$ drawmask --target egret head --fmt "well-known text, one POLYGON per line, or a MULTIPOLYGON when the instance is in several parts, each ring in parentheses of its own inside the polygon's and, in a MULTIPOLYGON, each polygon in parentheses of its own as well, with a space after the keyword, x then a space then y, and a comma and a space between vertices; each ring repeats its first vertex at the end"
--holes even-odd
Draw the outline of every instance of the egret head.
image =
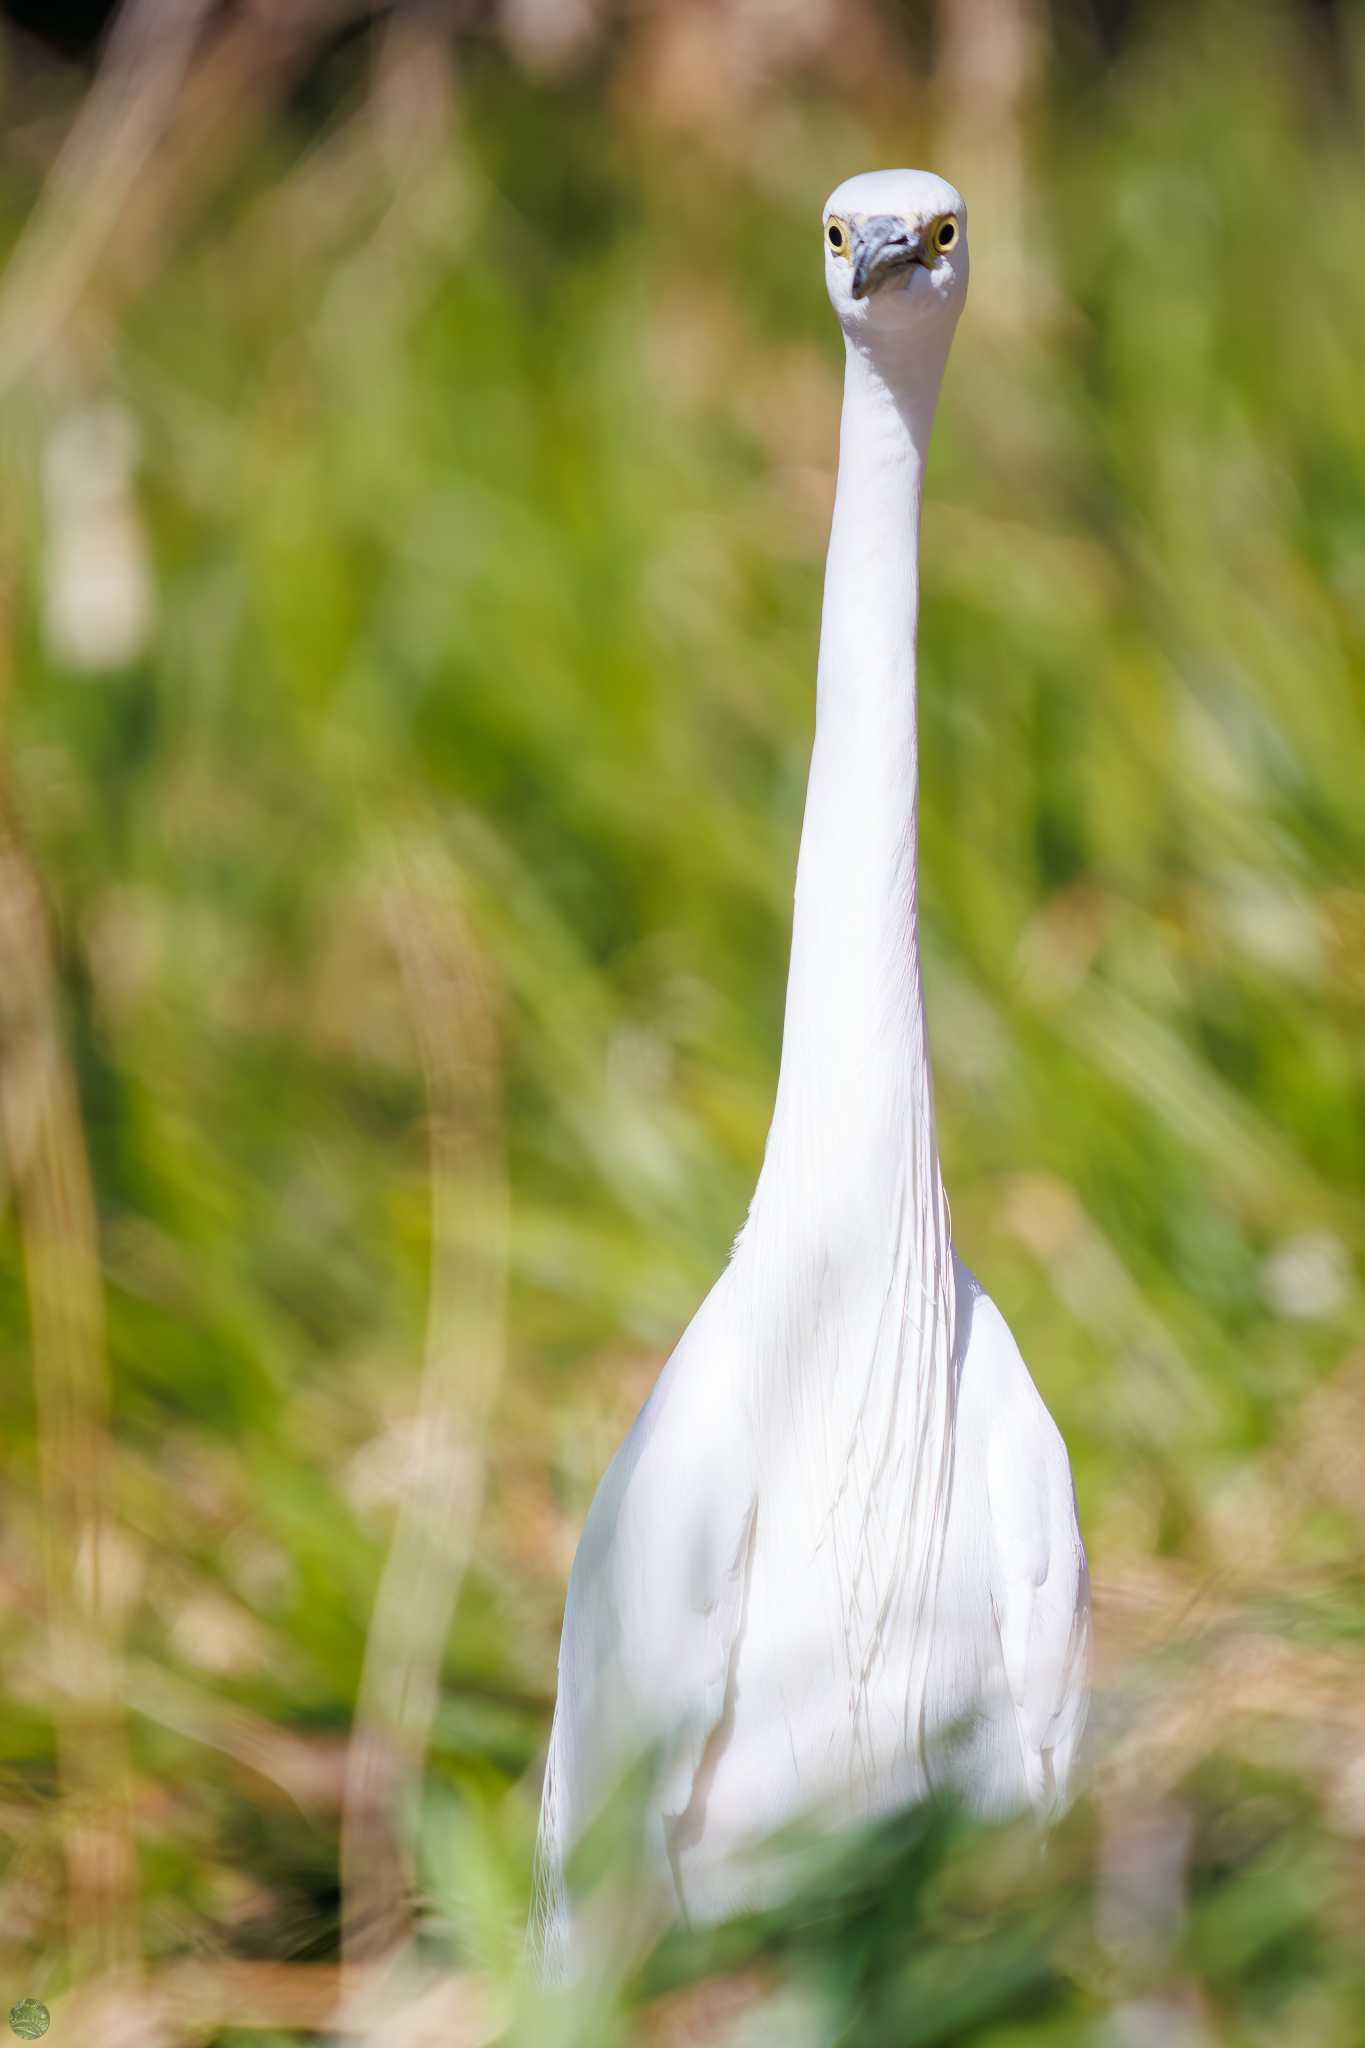
POLYGON ((865 173, 844 181, 825 204, 822 227, 828 293, 845 331, 875 347, 936 329, 945 347, 963 303, 969 276, 965 202, 951 184, 929 172, 904 169, 865 173))

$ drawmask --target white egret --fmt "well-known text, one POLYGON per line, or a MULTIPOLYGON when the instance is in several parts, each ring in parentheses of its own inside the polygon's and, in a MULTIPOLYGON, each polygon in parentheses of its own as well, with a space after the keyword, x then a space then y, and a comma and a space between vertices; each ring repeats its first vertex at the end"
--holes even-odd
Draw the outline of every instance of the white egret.
POLYGON ((541 1824, 541 1931, 551 1971, 571 1955, 580 1928, 564 1880, 565 1857, 632 1760, 649 1748, 661 1764, 649 1815, 645 1881, 657 1910, 708 1920, 765 1895, 761 1840, 800 1814, 866 1817, 952 1784, 981 1813, 1052 1812, 1062 1801, 1086 1711, 1089 1586, 1066 1450, 999 1311, 954 1253, 937 1149, 918 939, 916 646, 919 506, 931 424, 968 277, 967 218, 959 193, 935 175, 902 169, 855 176, 831 195, 821 224, 827 286, 847 347, 838 476, 826 572, 814 746, 800 849, 780 1077, 761 1174, 731 1261, 673 1353, 594 1498, 570 1579, 541 1824))

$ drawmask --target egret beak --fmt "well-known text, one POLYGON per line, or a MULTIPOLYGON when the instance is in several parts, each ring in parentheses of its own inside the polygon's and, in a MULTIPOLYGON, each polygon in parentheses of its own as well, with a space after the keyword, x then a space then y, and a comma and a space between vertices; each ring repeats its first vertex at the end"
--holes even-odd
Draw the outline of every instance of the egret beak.
POLYGON ((923 238, 913 231, 901 216, 873 215, 853 228, 853 266, 852 295, 855 300, 863 299, 893 276, 926 260, 923 238))

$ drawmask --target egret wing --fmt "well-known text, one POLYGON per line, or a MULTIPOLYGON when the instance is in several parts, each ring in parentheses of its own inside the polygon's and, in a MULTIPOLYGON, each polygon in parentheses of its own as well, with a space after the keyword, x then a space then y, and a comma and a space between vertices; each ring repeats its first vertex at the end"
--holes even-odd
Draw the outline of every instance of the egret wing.
POLYGON ((993 1432, 988 1457, 987 1484, 991 1538, 991 1598, 1005 1676, 1015 1716, 1029 1797, 1039 1813, 1048 1814, 1060 1805, 1085 1714, 1089 1629, 1088 1579, 1069 1469, 1061 1440, 1035 1393, 1036 1410, 1002 1417, 993 1432))

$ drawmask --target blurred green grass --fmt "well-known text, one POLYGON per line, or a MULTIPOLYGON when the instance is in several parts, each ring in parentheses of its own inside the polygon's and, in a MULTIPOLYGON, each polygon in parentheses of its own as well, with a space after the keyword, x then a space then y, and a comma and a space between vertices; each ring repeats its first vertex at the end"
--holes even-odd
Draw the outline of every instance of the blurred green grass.
MULTIPOLYGON (((452 88, 422 42, 312 115, 279 111, 121 260, 117 241, 58 337, 6 396, 4 805, 42 889, 95 1204, 107 1326, 111 1527, 100 1540, 104 1609, 121 1635, 143 1955, 324 1960, 337 1953, 344 1760, 433 1325, 432 1265, 493 1258, 476 1202, 433 1222, 432 1141, 443 1121, 395 928, 450 929, 497 1022, 485 1047, 451 1046, 491 1099, 510 1193, 505 1362, 487 1431, 452 1359, 453 1472, 487 1484, 409 1815, 423 1953, 506 1980, 516 1963, 563 1585, 577 1525, 610 1451, 743 1220, 772 1100, 841 368, 811 234, 826 188, 866 160, 928 155, 973 194, 971 135, 932 99, 906 137, 894 83, 864 117, 817 75, 773 97, 745 158, 696 144, 597 74, 538 84, 490 49, 467 54, 452 88), (145 621, 107 651, 145 557, 145 621)), ((1310 113, 1288 15, 1212 11, 1156 24, 1110 69, 1058 80, 1032 116, 1021 219, 1029 303, 1001 301, 1008 251, 984 201, 974 223, 978 299, 956 344, 929 481, 922 650, 924 915, 940 1120, 958 1243, 1006 1311, 1069 1444, 1101 1603, 1095 1793, 1042 1873, 955 1823, 913 1819, 734 1950, 676 1944, 666 1971, 774 1970, 842 2042, 1148 2039, 1355 2041, 1362 1988, 1347 1904, 1361 1877, 1365 1363, 1360 1344, 1365 1011, 1365 408, 1359 135, 1310 113), (1103 1930, 1126 1842, 1148 1810, 1172 1815, 1171 1931, 1125 1944, 1103 1930), (942 1996, 980 1970, 980 2008, 942 1996), (917 1871, 950 1902, 920 1913, 917 1871)), ((7 1485, 0 1548, 4 1968, 16 1996, 64 1990, 62 1724, 81 1724, 44 1629, 41 1352, 26 1303, 25 1160, 11 1156, 0 1186, 0 1399, 7 1485)), ((8 236, 22 232, 35 181, 16 145, 2 187, 8 236)), ((23 1130, 22 1033, 11 1028, 9 1151, 23 1130)))

